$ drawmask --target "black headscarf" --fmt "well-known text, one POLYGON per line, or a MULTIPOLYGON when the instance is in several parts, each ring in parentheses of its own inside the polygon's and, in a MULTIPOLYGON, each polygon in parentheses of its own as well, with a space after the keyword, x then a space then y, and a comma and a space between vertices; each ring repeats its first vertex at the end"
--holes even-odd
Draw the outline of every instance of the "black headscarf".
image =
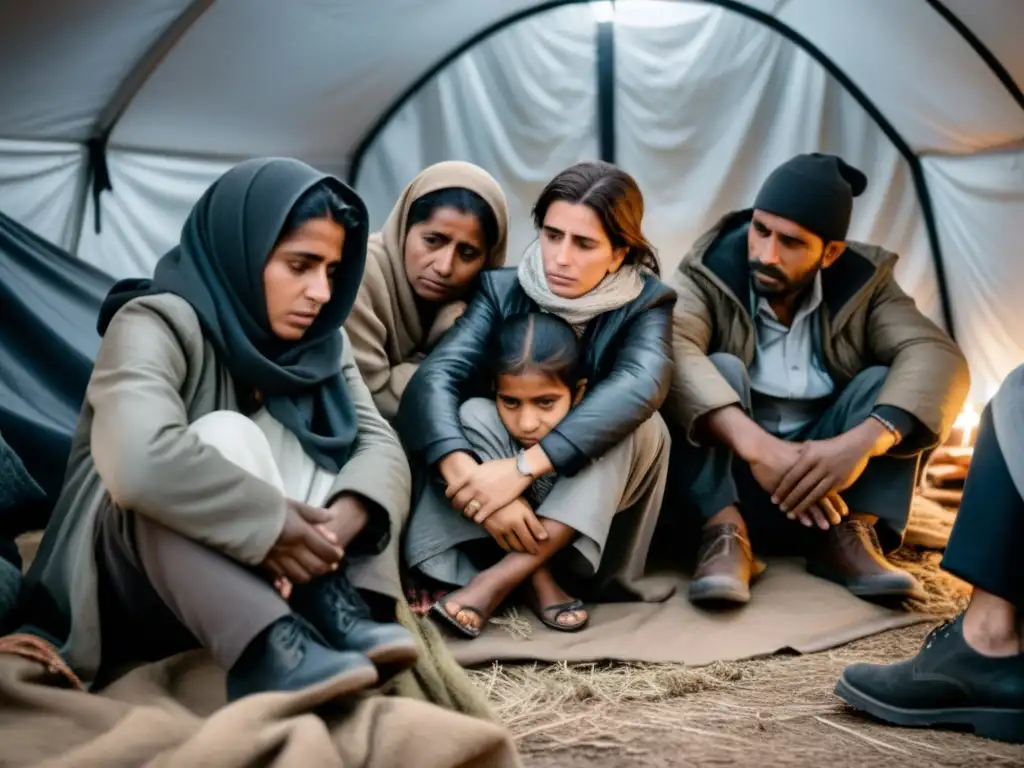
POLYGON ((348 185, 297 160, 276 158, 245 161, 229 170, 210 187, 194 207, 184 225, 180 243, 158 261, 152 280, 124 280, 113 286, 100 311, 98 330, 102 336, 115 313, 135 297, 171 292, 189 302, 196 311, 205 334, 237 383, 260 391, 268 412, 296 436, 309 456, 328 471, 338 471, 347 460, 357 437, 356 413, 341 372, 343 341, 340 330, 354 303, 364 269, 368 232, 366 205, 348 185), (301 340, 286 343, 272 332, 267 315, 263 271, 291 211, 304 193, 323 181, 350 207, 342 257, 334 274, 332 296, 301 340))

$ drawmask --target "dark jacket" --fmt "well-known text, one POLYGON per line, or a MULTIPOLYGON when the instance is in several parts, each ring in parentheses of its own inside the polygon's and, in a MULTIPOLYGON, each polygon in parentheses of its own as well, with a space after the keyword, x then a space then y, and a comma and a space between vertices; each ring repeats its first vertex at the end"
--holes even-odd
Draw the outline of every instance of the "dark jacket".
MULTIPOLYGON (((850 241, 838 261, 822 272, 821 353, 826 369, 839 389, 868 366, 881 365, 890 368, 874 409, 913 438, 900 445, 903 452, 916 451, 945 439, 969 389, 969 374, 963 354, 949 336, 918 310, 914 301, 897 284, 893 270, 898 257, 879 247, 850 241)), ((707 412, 740 402, 738 397, 707 356, 721 351, 739 357, 748 367, 754 360, 756 341, 752 315, 746 233, 753 213, 749 209, 727 215, 698 241, 666 282, 679 293, 674 312, 675 371, 672 389, 664 409, 667 422, 693 439, 693 424, 707 412)))
MULTIPOLYGON (((588 393, 560 424, 539 442, 558 474, 570 476, 623 440, 659 409, 668 392, 672 375, 671 324, 675 293, 653 276, 647 276, 640 297, 619 309, 601 314, 588 324, 583 337, 583 373, 588 383, 588 393)), ((493 395, 487 361, 493 337, 503 320, 516 314, 540 311, 521 288, 514 267, 483 273, 478 291, 468 309, 416 371, 403 395, 395 425, 410 454, 432 465, 454 451, 474 452, 460 424, 459 406, 473 395, 493 395)))

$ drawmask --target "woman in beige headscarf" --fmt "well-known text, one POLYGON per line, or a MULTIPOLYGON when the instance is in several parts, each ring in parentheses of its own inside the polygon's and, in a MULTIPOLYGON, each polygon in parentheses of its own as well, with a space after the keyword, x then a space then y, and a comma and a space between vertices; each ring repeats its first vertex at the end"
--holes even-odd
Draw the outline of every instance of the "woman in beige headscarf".
POLYGON ((356 362, 380 412, 389 420, 395 418, 402 393, 423 358, 463 312, 482 270, 504 265, 508 226, 507 202, 499 185, 486 171, 470 163, 451 161, 429 166, 406 187, 381 230, 370 237, 366 267, 356 302, 345 326, 352 343, 356 362))

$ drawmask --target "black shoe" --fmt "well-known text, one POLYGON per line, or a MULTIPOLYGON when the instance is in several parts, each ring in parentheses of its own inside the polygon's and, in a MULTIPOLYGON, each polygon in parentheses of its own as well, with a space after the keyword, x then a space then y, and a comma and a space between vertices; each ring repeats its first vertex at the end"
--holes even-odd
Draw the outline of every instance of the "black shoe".
POLYGON ((291 604, 294 610, 314 626, 331 647, 341 650, 359 652, 369 658, 376 666, 382 682, 415 664, 418 657, 417 643, 413 635, 398 623, 382 623, 372 620, 369 608, 357 590, 351 584, 342 570, 304 585, 297 585, 292 593, 291 604))
POLYGON ((288 615, 274 622, 253 640, 227 674, 227 697, 229 702, 251 694, 272 691, 294 691, 315 688, 317 703, 325 702, 339 695, 372 686, 378 681, 378 674, 373 664, 362 654, 354 652, 340 652, 326 645, 317 632, 298 616, 288 615))
POLYGON ((893 665, 855 664, 845 669, 835 689, 837 695, 851 705, 881 720, 903 726, 957 726, 969 728, 978 736, 1016 743, 1024 743, 1024 653, 1008 657, 988 657, 974 650, 962 637, 962 615, 930 632, 918 656, 893 665))

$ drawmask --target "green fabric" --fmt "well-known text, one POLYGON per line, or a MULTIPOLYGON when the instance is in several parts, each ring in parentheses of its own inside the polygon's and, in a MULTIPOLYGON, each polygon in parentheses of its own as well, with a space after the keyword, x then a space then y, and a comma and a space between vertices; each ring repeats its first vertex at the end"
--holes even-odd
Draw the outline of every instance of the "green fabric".
POLYGON ((428 619, 414 616, 407 602, 403 599, 398 602, 397 613, 399 622, 416 637, 420 652, 419 660, 412 669, 394 678, 387 692, 394 695, 424 700, 467 715, 495 722, 500 722, 483 691, 475 685, 455 659, 438 629, 428 619))

